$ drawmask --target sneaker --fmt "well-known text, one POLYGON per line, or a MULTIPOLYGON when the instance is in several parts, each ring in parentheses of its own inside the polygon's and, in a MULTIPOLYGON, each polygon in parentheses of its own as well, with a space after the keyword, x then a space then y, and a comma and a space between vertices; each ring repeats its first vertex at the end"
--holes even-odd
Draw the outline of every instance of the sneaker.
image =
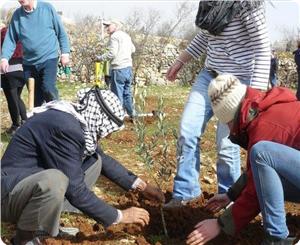
POLYGON ((193 198, 188 200, 181 200, 172 198, 169 202, 163 205, 163 208, 166 209, 180 208, 186 206, 188 203, 189 202, 198 198, 197 196, 197 198, 193 198))
POLYGON ((79 229, 75 227, 64 227, 60 226, 59 228, 59 232, 57 236, 57 237, 61 237, 76 236, 76 235, 79 231, 79 229))
POLYGON ((293 245, 296 238, 294 237, 288 237, 284 239, 279 238, 268 235, 266 237, 261 244, 262 245, 293 245))
POLYGON ((41 245, 43 244, 38 236, 34 237, 30 240, 31 239, 27 240, 29 239, 22 240, 18 234, 16 234, 10 241, 12 245, 18 245, 22 244, 27 245, 41 245))

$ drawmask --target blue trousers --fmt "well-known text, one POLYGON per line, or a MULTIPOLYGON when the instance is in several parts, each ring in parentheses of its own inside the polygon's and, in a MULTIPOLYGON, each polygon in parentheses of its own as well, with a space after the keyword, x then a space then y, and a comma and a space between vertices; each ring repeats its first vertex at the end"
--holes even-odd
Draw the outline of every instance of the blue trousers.
MULTIPOLYGON (((177 145, 177 172, 174 180, 173 195, 173 199, 188 200, 196 197, 201 194, 201 188, 199 182, 200 160, 200 139, 205 130, 206 125, 213 115, 213 113, 208 94, 208 87, 213 77, 205 68, 198 76, 192 88, 185 106, 180 125, 180 133, 177 145)), ((218 123, 217 132, 217 148, 218 154, 217 167, 218 189, 218 193, 225 193, 230 186, 235 182, 240 175, 240 148, 228 139, 229 129, 227 125, 218 123)), ((243 83, 248 84, 249 82, 242 81, 243 83)))
POLYGON ((126 111, 129 116, 134 116, 133 100, 132 95, 131 87, 132 81, 132 67, 125 67, 127 68, 119 69, 112 69, 111 74, 111 91, 115 94, 116 94, 126 111))
POLYGON ((35 92, 34 107, 39 106, 46 102, 58 99, 58 91, 56 87, 56 80, 57 72, 58 58, 50 59, 40 64, 34 65, 23 65, 24 73, 25 80, 28 81, 28 78, 33 77, 35 80, 35 92))
POLYGON ((265 231, 270 235, 283 239, 287 237, 289 233, 286 223, 286 217, 284 204, 284 200, 300 203, 300 176, 299 172, 300 166, 300 151, 290 147, 277 143, 265 141, 261 141, 253 146, 250 153, 250 161, 257 194, 262 214, 265 231))

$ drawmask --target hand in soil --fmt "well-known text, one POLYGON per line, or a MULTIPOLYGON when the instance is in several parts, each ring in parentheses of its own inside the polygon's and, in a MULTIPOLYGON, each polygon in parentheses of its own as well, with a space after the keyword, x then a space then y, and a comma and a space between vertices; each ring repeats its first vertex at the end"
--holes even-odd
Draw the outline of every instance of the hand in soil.
POLYGON ((227 194, 216 194, 216 195, 209 199, 206 205, 205 209, 210 211, 214 213, 215 213, 221 210, 221 209, 226 207, 230 202, 230 200, 227 194))
POLYGON ((194 231, 188 235, 187 239, 186 244, 191 245, 202 245, 216 237, 220 233, 221 229, 217 221, 217 219, 207 219, 197 224, 194 231))
POLYGON ((149 184, 147 184, 147 185, 143 192, 142 193, 147 199, 160 202, 160 203, 164 203, 165 201, 165 197, 163 193, 160 189, 149 184))
POLYGON ((149 213, 144 209, 142 208, 132 207, 125 210, 122 210, 122 214, 123 216, 120 222, 121 223, 129 224, 134 223, 135 223, 139 224, 143 226, 148 225, 149 221, 149 213))

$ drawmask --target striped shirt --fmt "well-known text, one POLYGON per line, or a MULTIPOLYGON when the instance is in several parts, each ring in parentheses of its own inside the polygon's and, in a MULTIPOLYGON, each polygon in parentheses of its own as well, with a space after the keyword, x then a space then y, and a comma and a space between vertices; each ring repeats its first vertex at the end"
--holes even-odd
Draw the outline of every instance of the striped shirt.
POLYGON ((215 36, 202 29, 195 37, 189 45, 186 50, 191 55, 197 59, 203 54, 207 55, 205 63, 205 67, 208 69, 214 70, 218 73, 230 73, 236 76, 241 80, 250 80, 250 87, 267 91, 270 67, 270 41, 268 35, 266 24, 264 7, 262 6, 252 11, 244 9, 233 19, 219 35, 215 36))

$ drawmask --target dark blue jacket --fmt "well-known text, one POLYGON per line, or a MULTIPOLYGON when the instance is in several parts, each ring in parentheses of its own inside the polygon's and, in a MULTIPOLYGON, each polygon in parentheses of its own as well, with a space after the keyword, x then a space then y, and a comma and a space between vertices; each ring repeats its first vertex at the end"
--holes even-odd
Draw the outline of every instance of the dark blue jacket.
MULTIPOLYGON (((69 185, 65 196, 72 205, 105 226, 109 226, 116 220, 117 214, 117 210, 100 199, 91 191, 88 188, 84 182, 84 171, 97 160, 97 154, 89 158, 82 162, 83 154, 85 143, 83 134, 79 122, 70 114, 51 109, 42 113, 37 114, 31 118, 18 130, 8 146, 1 161, 1 199, 5 198, 18 182, 32 174, 43 170, 52 168, 61 170, 69 179, 69 185)), ((126 190, 130 189, 132 184, 137 177, 112 158, 99 150, 99 153, 102 159, 102 171, 101 173, 119 185, 126 190)))
POLYGON ((297 66, 297 69, 300 70, 300 48, 297 49, 297 50, 293 52, 294 56, 294 59, 297 66))

